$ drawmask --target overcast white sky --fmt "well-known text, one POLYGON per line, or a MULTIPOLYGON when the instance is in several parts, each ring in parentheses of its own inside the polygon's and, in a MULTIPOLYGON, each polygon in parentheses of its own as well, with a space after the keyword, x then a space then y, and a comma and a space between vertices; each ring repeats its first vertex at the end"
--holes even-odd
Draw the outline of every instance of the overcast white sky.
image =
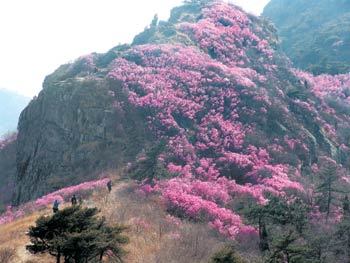
MULTIPOLYGON (((149 24, 156 12, 162 20, 167 19, 171 8, 180 4, 183 0, 29 0, 0 0, 0 88, 6 88, 31 97, 37 94, 41 89, 42 82, 45 76, 54 71, 57 67, 82 55, 94 52, 105 52, 117 44, 130 42, 135 34, 139 33, 149 24)), ((269 0, 230 0, 252 13, 259 14, 269 0)))

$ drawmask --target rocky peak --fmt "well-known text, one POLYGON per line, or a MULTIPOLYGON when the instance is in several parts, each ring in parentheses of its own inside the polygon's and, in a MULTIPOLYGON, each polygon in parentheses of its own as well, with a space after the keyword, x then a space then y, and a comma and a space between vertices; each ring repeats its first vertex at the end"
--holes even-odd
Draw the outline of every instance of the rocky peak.
POLYGON ((197 1, 192 1, 174 10, 168 22, 152 23, 150 27, 136 37, 132 45, 117 46, 105 54, 92 54, 80 58, 74 63, 62 66, 54 73, 46 78, 43 91, 23 112, 20 119, 17 146, 17 179, 16 204, 78 181, 83 181, 106 169, 119 167, 131 161, 140 178, 154 185, 172 208, 181 210, 193 218, 203 211, 213 220, 212 225, 224 234, 233 237, 242 231, 253 231, 244 226, 239 216, 226 208, 232 196, 248 195, 260 203, 267 203, 266 192, 279 194, 304 192, 303 176, 313 173, 311 167, 317 166, 319 156, 324 155, 334 159, 346 167, 350 143, 345 133, 340 132, 349 129, 350 121, 346 109, 348 104, 344 86, 350 84, 347 76, 317 78, 291 68, 289 61, 279 50, 274 28, 264 20, 247 14, 236 6, 218 0, 198 5, 197 1), (336 103, 330 102, 329 97, 333 94, 344 94, 336 103), (332 86, 332 93, 321 87, 332 86), (145 163, 147 169, 140 169, 145 163), (209 196, 205 189, 211 189, 209 196))

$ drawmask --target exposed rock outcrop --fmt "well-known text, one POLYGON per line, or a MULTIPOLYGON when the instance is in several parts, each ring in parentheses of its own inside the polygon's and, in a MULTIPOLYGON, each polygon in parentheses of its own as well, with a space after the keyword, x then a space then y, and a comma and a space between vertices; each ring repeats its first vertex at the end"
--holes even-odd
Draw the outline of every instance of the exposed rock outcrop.
POLYGON ((60 188, 95 177, 100 172, 109 168, 117 168, 123 163, 133 158, 144 146, 145 140, 151 141, 147 134, 142 116, 134 107, 126 105, 121 111, 115 108, 115 96, 122 103, 128 104, 120 90, 120 84, 102 79, 93 79, 88 75, 58 80, 52 77, 59 75, 62 68, 45 81, 44 88, 37 98, 31 102, 21 115, 19 125, 19 132, 17 142, 17 176, 16 181, 17 187, 15 203, 23 202, 60 188))
POLYGON ((2 147, 0 142, 0 212, 7 205, 11 204, 13 194, 14 190, 15 177, 16 173, 16 141, 11 141, 2 147))

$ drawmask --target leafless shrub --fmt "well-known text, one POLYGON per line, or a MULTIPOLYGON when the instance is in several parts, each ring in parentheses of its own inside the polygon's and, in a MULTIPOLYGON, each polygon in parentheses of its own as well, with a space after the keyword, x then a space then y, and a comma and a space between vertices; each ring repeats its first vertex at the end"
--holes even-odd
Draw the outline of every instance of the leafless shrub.
POLYGON ((11 248, 0 248, 0 262, 3 263, 9 263, 15 258, 16 254, 16 253, 15 249, 11 248))
POLYGON ((174 233, 168 233, 168 237, 161 245, 159 252, 155 258, 155 262, 159 263, 164 262, 174 263, 201 262, 208 262, 213 253, 223 244, 228 241, 219 239, 209 228, 206 224, 198 224, 184 223, 178 232, 174 233))

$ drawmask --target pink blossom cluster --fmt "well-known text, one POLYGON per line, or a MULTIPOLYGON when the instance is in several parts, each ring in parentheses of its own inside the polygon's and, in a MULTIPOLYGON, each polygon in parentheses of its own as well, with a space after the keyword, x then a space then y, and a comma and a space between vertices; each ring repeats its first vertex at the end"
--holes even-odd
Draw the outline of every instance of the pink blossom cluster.
POLYGON ((259 30, 253 29, 253 23, 243 11, 233 5, 218 1, 203 9, 203 14, 200 20, 196 23, 183 23, 178 26, 180 30, 187 34, 198 43, 200 47, 215 58, 221 61, 227 65, 247 65, 251 63, 248 53, 252 49, 260 53, 260 59, 269 62, 272 57, 273 53, 268 42, 258 36, 259 30))
POLYGON ((26 214, 37 210, 47 206, 51 204, 56 200, 57 200, 61 203, 70 198, 73 194, 80 193, 90 190, 106 187, 107 182, 111 179, 105 178, 99 180, 91 181, 82 183, 78 185, 67 187, 54 192, 37 199, 36 201, 26 203, 16 208, 9 206, 4 214, 0 215, 0 225, 11 222, 14 220, 19 218, 26 214))
MULTIPOLYGON (((317 76, 314 76, 310 73, 299 70, 294 69, 293 72, 297 77, 304 81, 308 88, 310 88, 316 97, 320 99, 324 104, 324 99, 331 96, 335 97, 339 99, 348 104, 350 103, 350 96, 349 92, 350 84, 350 74, 342 74, 333 76, 325 74, 317 76)), ((325 109, 331 114, 336 113, 330 109, 325 109)))
POLYGON ((150 44, 134 46, 124 53, 110 64, 108 78, 120 81, 130 103, 149 113, 148 118, 149 127, 160 137, 167 140, 167 151, 162 154, 161 161, 176 178, 158 182, 155 188, 145 183, 140 190, 146 195, 158 190, 168 206, 186 216, 196 219, 203 217, 218 231, 232 238, 241 232, 253 232, 250 227, 244 225, 239 215, 225 207, 235 197, 243 195, 252 196, 260 204, 266 204, 265 192, 271 192, 277 195, 283 195, 286 189, 303 190, 301 184, 291 179, 289 165, 274 163, 266 149, 245 144, 247 135, 254 134, 255 130, 250 121, 244 121, 245 116, 259 118, 263 118, 272 104, 266 85, 267 79, 247 66, 250 60, 248 53, 253 49, 260 54, 262 66, 272 64, 269 44, 254 33, 253 24, 244 12, 230 4, 217 2, 204 10, 202 19, 195 23, 184 23, 178 26, 182 32, 189 35, 201 48, 176 44, 150 44))
MULTIPOLYGON (((190 184, 185 184, 181 178, 176 178, 165 182, 166 186, 165 186, 162 194, 168 203, 169 207, 177 211, 179 210, 190 217, 199 220, 204 218, 210 221, 210 225, 224 235, 229 237, 234 238, 242 231, 246 231, 249 229, 255 232, 254 228, 244 225, 239 215, 228 209, 219 206, 216 202, 208 200, 196 194, 197 189, 191 189, 190 184)), ((213 190, 212 192, 204 193, 209 195, 210 198, 215 198, 217 194, 217 190, 213 190)))
POLYGON ((341 142, 337 133, 337 127, 334 123, 348 123, 350 120, 349 115, 347 112, 350 108, 350 74, 344 74, 332 76, 324 74, 318 76, 314 76, 310 73, 299 70, 293 69, 293 73, 304 83, 305 87, 311 91, 311 92, 319 102, 317 104, 317 110, 314 102, 313 104, 309 101, 305 102, 297 101, 298 105, 306 109, 314 115, 314 119, 318 122, 327 136, 335 145, 339 146, 341 142), (330 117, 333 118, 332 122, 328 121, 330 117), (329 117, 326 119, 325 115, 329 117))
MULTIPOLYGON (((221 157, 217 160, 228 162, 241 167, 254 166, 249 155, 240 153, 244 141, 245 135, 251 128, 242 124, 239 120, 238 106, 240 102, 237 87, 243 84, 237 70, 233 76, 232 71, 227 71, 221 63, 213 62, 207 55, 198 53, 195 49, 177 46, 162 45, 158 46, 146 45, 141 47, 137 47, 130 52, 133 57, 137 56, 143 59, 142 66, 122 58, 115 60, 108 76, 123 81, 124 87, 129 93, 129 98, 131 102, 138 106, 155 110, 155 116, 150 117, 150 123, 157 132, 166 131, 159 135, 166 135, 167 130, 178 130, 177 134, 169 139, 169 147, 176 158, 185 162, 189 165, 176 170, 184 175, 185 168, 190 176, 189 167, 193 167, 189 164, 204 161, 197 158, 199 153, 208 151, 220 153, 221 157), (196 128, 196 142, 191 144, 188 140, 189 132, 176 121, 175 114, 186 119, 196 128), (141 96, 137 93, 140 89, 144 92, 141 96), (196 117, 203 112, 202 118, 196 117), (224 116, 226 112, 230 112, 229 116, 224 116)), ((200 167, 197 171, 199 175, 205 173, 208 177, 218 177, 220 173, 212 166, 207 169, 200 167)), ((255 75, 249 76, 254 81, 255 75)))
POLYGON ((158 190, 157 185, 156 186, 152 186, 148 183, 147 182, 143 182, 139 188, 138 187, 137 194, 141 195, 139 196, 142 197, 146 197, 154 193, 158 190))
MULTIPOLYGON (((264 193, 268 191, 280 195, 284 194, 284 189, 304 190, 300 184, 290 179, 288 165, 273 164, 269 154, 266 150, 249 145, 244 145, 247 134, 254 132, 252 127, 242 122, 241 116, 250 111, 249 117, 264 115, 271 104, 267 91, 261 87, 262 78, 254 70, 244 67, 244 63, 233 62, 239 54, 230 49, 228 54, 221 53, 223 59, 215 59, 194 47, 167 44, 153 45, 148 44, 133 47, 121 57, 114 60, 110 66, 109 78, 120 81, 131 103, 147 112, 152 112, 148 119, 150 128, 160 137, 168 139, 168 151, 163 154, 162 159, 170 172, 179 176, 173 180, 159 182, 156 188, 170 207, 180 210, 184 215, 194 218, 204 215, 218 231, 232 238, 241 231, 248 231, 237 214, 224 207, 234 196, 247 195, 253 196, 261 205, 267 202, 264 193), (222 176, 229 171, 239 169, 243 174, 243 183, 239 184, 233 179, 228 179, 222 176), (241 95, 252 101, 252 105, 242 105, 241 95), (230 58, 224 61, 224 57, 230 58)), ((248 46, 254 46, 267 56, 268 51, 264 49, 266 42, 262 42, 248 29, 244 30, 249 22, 245 14, 231 5, 222 3, 213 6, 213 13, 206 11, 203 19, 197 23, 203 24, 199 31, 214 30, 219 27, 220 32, 207 32, 208 36, 207 41, 216 45, 219 51, 221 44, 225 41, 224 37, 233 37, 225 48, 234 47, 241 51, 243 43, 235 42, 240 38, 245 38, 248 46), (223 23, 232 24, 231 26, 218 25, 223 23), (224 22, 218 17, 231 20, 224 22)), ((145 185, 140 189, 146 195, 156 190, 149 185, 145 185)), ((182 25, 186 32, 190 25, 182 25)), ((229 174, 234 179, 236 174, 229 174)))
POLYGON ((43 207, 53 203, 56 199, 61 202, 62 202, 67 198, 71 197, 73 194, 98 188, 106 187, 107 183, 110 179, 106 178, 104 178, 104 179, 82 183, 78 185, 67 187, 51 193, 42 197, 37 199, 34 203, 39 207, 43 207))
POLYGON ((294 70, 294 72, 300 79, 305 81, 310 87, 315 95, 320 98, 323 98, 330 95, 335 95, 339 98, 345 99, 346 101, 350 102, 349 96, 346 92, 350 85, 350 74, 342 74, 333 76, 325 74, 317 76, 314 76, 310 73, 298 70, 294 70))
POLYGON ((295 149, 297 145, 301 144, 301 141, 299 139, 289 138, 289 137, 287 134, 284 138, 284 141, 292 151, 293 150, 295 149))
POLYGON ((5 212, 1 215, 0 216, 0 225, 5 224, 11 222, 16 219, 23 216, 24 215, 24 211, 21 209, 15 210, 10 206, 8 206, 5 212))

